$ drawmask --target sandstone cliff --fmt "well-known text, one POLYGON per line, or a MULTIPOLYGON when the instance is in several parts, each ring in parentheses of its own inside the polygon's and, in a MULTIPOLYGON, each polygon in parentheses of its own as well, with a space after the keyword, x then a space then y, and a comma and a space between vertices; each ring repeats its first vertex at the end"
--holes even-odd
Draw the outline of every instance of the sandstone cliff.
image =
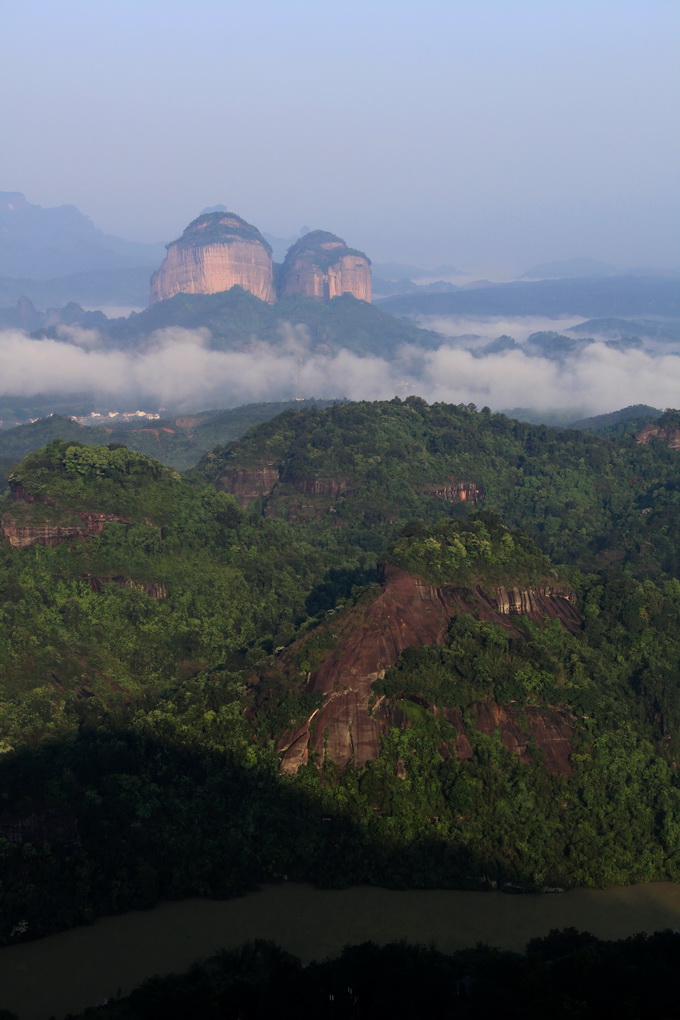
POLYGON ((3 538, 7 539, 13 548, 24 548, 35 545, 54 546, 99 534, 107 522, 129 523, 119 516, 107 514, 79 513, 68 515, 71 519, 59 524, 44 523, 36 520, 27 521, 14 517, 10 514, 3 514, 0 528, 3 538))
POLYGON ((14 548, 24 548, 35 545, 54 546, 99 534, 107 522, 113 521, 125 524, 131 523, 120 515, 92 512, 82 512, 60 507, 51 499, 30 494, 22 484, 12 483, 10 487, 10 499, 12 506, 4 511, 0 520, 0 534, 14 548))
MULTIPOLYGON (((558 619, 570 630, 576 631, 581 623, 570 590, 559 586, 545 586, 526 591, 510 591, 500 587, 491 592, 433 586, 390 565, 384 571, 380 595, 360 612, 350 614, 341 627, 338 644, 310 677, 309 689, 323 696, 323 704, 297 730, 285 732, 279 741, 283 772, 294 772, 313 755, 320 762, 325 756, 343 767, 351 762, 360 767, 380 754, 380 735, 395 725, 407 725, 396 705, 384 696, 376 697, 373 685, 409 646, 432 646, 442 643, 452 617, 465 611, 478 619, 500 624, 514 634, 512 615, 520 612, 540 622, 546 617, 558 619)), ((530 709, 521 721, 519 710, 490 703, 472 706, 479 730, 490 734, 499 725, 504 744, 525 759, 531 739, 544 751, 546 767, 551 771, 568 772, 573 726, 559 709, 530 709)), ((472 753, 459 710, 442 710, 456 731, 455 754, 463 759, 472 753)))
POLYGON ((655 423, 646 426, 639 432, 635 436, 636 442, 644 445, 655 439, 662 441, 671 449, 676 450, 680 450, 680 428, 671 426, 666 427, 655 423))
POLYGON ((371 302, 371 276, 370 261, 364 253, 349 248, 342 239, 328 232, 317 230, 303 236, 289 249, 281 270, 279 292, 283 296, 296 294, 327 301, 346 292, 360 300, 371 302))
MULTIPOLYGON (((280 469, 273 460, 246 466, 234 466, 223 471, 215 481, 216 489, 233 494, 242 508, 246 508, 257 500, 265 500, 264 513, 268 516, 280 516, 293 521, 331 518, 334 525, 341 523, 335 518, 337 501, 355 495, 359 484, 356 480, 344 477, 299 478, 280 469)), ((451 478, 445 482, 422 490, 423 494, 450 502, 469 502, 475 505, 484 499, 484 489, 474 481, 461 481, 451 478)))
POLYGON ((299 478, 282 472, 273 460, 249 466, 235 466, 224 470, 214 483, 217 489, 234 495, 241 507, 246 508, 258 499, 266 500, 265 514, 275 516, 287 516, 292 519, 307 518, 320 519, 332 510, 334 500, 342 496, 349 495, 352 490, 352 481, 345 478, 299 478))
POLYGON ((168 253, 160 268, 151 278, 151 305, 180 293, 210 294, 228 290, 237 284, 264 301, 271 303, 275 301, 271 247, 257 229, 233 213, 216 212, 202 215, 189 224, 180 238, 167 246, 168 253))
POLYGON ((243 467, 237 466, 226 470, 216 479, 215 486, 218 491, 224 491, 234 495, 241 508, 246 508, 255 500, 268 497, 273 490, 279 479, 279 472, 274 462, 266 462, 249 467, 243 467))
POLYGON ((466 501, 475 504, 481 501, 484 497, 484 491, 476 482, 460 481, 451 477, 446 483, 424 490, 424 494, 443 499, 448 502, 455 502, 466 501))

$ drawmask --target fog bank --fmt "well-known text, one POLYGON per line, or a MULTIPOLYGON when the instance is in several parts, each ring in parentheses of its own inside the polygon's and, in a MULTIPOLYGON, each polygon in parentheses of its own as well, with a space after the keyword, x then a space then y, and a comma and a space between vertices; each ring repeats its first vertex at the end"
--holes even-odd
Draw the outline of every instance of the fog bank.
POLYGON ((360 400, 386 399, 417 394, 430 402, 473 403, 496 410, 506 407, 531 407, 543 410, 578 408, 593 415, 640 402, 663 408, 680 404, 680 357, 671 352, 657 357, 644 350, 616 350, 596 342, 559 362, 516 349, 482 358, 473 357, 472 352, 445 343, 431 352, 403 346, 392 359, 359 356, 343 349, 331 356, 313 351, 303 327, 289 327, 283 332, 281 345, 272 345, 253 339, 246 351, 226 352, 211 350, 208 331, 171 328, 156 333, 137 351, 108 350, 94 331, 69 330, 63 340, 33 339, 16 329, 0 332, 0 391, 10 396, 29 396, 39 392, 60 393, 88 392, 99 402, 123 409, 145 402, 178 410, 233 406, 250 402, 289 399, 298 395, 318 398, 344 397, 360 400))

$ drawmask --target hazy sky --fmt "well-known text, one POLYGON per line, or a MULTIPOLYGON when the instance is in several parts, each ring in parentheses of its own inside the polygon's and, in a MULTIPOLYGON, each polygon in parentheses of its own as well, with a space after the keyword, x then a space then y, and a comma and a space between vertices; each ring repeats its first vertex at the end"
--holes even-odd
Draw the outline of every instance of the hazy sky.
POLYGON ((170 241, 205 206, 223 202, 265 231, 287 237, 304 224, 335 231, 377 260, 395 259, 433 266, 444 261, 466 270, 523 269, 539 261, 584 255, 623 266, 680 266, 678 239, 680 4, 675 0, 351 0, 326 5, 319 0, 109 0, 4 0, 0 30, 2 166, 0 190, 19 190, 40 206, 74 203, 107 232, 136 240, 170 241))

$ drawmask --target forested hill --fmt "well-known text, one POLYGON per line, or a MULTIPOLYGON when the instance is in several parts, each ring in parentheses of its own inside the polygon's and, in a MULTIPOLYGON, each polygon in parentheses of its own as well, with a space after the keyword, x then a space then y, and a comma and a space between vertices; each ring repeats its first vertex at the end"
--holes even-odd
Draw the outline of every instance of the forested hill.
POLYGON ((256 503, 265 514, 294 520, 323 521, 348 528, 353 540, 365 542, 368 533, 375 549, 411 517, 433 520, 440 516, 459 516, 475 506, 497 513, 505 523, 532 536, 554 560, 588 568, 626 565, 641 575, 661 569, 677 575, 680 571, 680 458, 658 438, 643 446, 630 437, 611 440, 582 432, 527 424, 472 406, 431 404, 413 396, 404 401, 357 403, 284 414, 255 428, 244 439, 205 455, 193 475, 235 494, 244 505, 256 503))
MULTIPOLYGON (((119 418, 100 417, 98 425, 81 425, 71 417, 61 414, 51 414, 47 417, 0 431, 0 472, 4 463, 8 469, 27 454, 46 445, 54 439, 72 440, 79 444, 91 446, 109 445, 115 443, 127 446, 180 471, 193 467, 202 455, 217 445, 241 437, 250 426, 275 416, 285 410, 299 410, 301 405, 295 401, 254 403, 221 410, 192 412, 156 420, 143 420, 121 422, 119 418)), ((305 401, 305 406, 325 407, 334 402, 326 400, 317 401, 313 398, 305 401)))
POLYGON ((189 478, 122 446, 90 447, 57 439, 16 466, 1 511, 3 538, 0 562, 0 865, 0 940, 10 942, 171 897, 230 894, 281 877, 328 884, 377 883, 399 887, 540 888, 680 878, 680 677, 680 587, 677 549, 680 454, 668 445, 676 413, 644 444, 528 425, 492 413, 411 399, 286 412, 206 457, 189 478))
MULTIPOLYGON (((285 297, 272 306, 237 286, 228 291, 210 295, 180 294, 154 305, 145 311, 127 318, 113 319, 97 327, 109 346, 136 347, 154 332, 170 327, 208 330, 211 336, 210 345, 219 350, 239 349, 252 343, 254 337, 263 342, 280 345, 285 336, 286 325, 304 328, 299 340, 309 339, 311 348, 326 353, 344 349, 361 354, 390 357, 401 344, 413 344, 423 348, 437 347, 443 341, 440 335, 397 318, 385 310, 345 294, 326 303, 298 296, 285 297)), ((55 329, 45 329, 40 335, 57 336, 55 329)))

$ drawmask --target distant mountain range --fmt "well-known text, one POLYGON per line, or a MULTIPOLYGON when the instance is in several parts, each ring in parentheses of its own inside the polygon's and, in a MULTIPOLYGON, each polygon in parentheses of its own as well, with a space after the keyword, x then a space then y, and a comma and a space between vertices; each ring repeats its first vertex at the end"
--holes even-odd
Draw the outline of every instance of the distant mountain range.
POLYGON ((583 277, 593 277, 617 275, 622 271, 611 264, 583 257, 577 257, 568 260, 549 262, 536 265, 527 270, 521 275, 520 279, 576 278, 583 277))
POLYGON ((570 259, 545 263, 534 266, 527 270, 521 275, 520 279, 566 279, 624 275, 677 276, 678 274, 666 269, 647 267, 635 267, 622 269, 611 264, 583 257, 578 257, 570 259))
MULTIPOLYGON (((91 308, 143 308, 148 304, 149 277, 166 255, 165 245, 131 242, 102 232, 72 204, 47 209, 32 203, 20 192, 0 192, 0 309, 8 309, 25 296, 39 309, 58 308, 72 301, 91 308)), ((677 274, 657 269, 621 270, 611 264, 582 257, 536 265, 525 271, 517 284, 482 283, 474 287, 457 287, 450 280, 465 273, 450 264, 428 269, 406 263, 390 262, 373 264, 375 297, 395 315, 490 314, 580 314, 592 317, 677 315, 677 274), (641 277, 658 283, 640 284, 641 277)), ((279 261, 298 236, 285 239, 264 233, 265 240, 272 246, 274 261, 279 261)), ((209 206, 203 213, 225 210, 225 205, 209 206)))
POLYGON ((71 204, 47 209, 31 203, 20 192, 0 192, 0 231, 2 238, 0 249, 0 275, 41 280, 68 275, 150 266, 154 268, 165 255, 163 244, 145 244, 127 241, 104 233, 94 226, 91 220, 71 204))
POLYGON ((642 337, 667 342, 680 342, 680 323, 671 321, 641 320, 635 320, 612 318, 594 318, 569 328, 566 332, 582 337, 604 338, 614 340, 635 337, 642 337))
POLYGON ((588 318, 638 316, 680 317, 680 278, 615 276, 609 277, 512 282, 458 290, 453 293, 419 293, 387 298, 380 302, 381 307, 398 316, 543 315, 549 316, 578 315, 588 318))
POLYGON ((91 308, 144 308, 149 302, 149 280, 153 270, 152 266, 137 267, 78 273, 44 280, 38 280, 26 278, 0 277, 0 309, 5 309, 13 305, 22 298, 28 298, 38 309, 59 308, 74 301, 91 308))

